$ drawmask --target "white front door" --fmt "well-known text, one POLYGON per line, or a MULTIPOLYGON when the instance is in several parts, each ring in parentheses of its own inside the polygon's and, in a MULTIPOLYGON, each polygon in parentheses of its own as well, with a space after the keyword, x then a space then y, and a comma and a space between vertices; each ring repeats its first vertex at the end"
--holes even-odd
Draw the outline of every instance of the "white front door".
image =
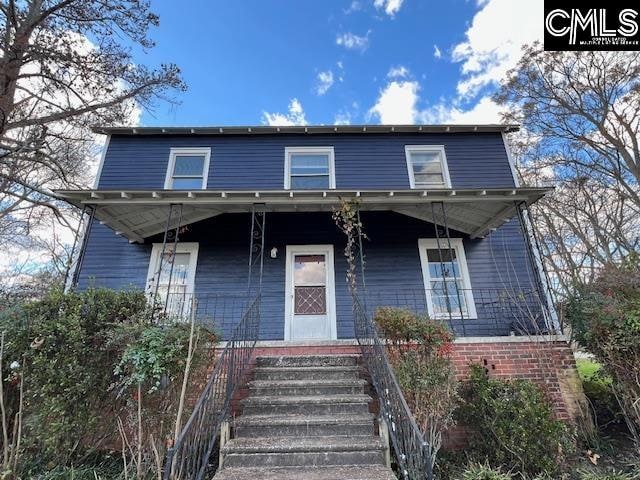
POLYGON ((333 245, 305 245, 301 246, 287 246, 286 253, 285 340, 328 340, 337 338, 336 327, 336 319, 333 250, 333 245))

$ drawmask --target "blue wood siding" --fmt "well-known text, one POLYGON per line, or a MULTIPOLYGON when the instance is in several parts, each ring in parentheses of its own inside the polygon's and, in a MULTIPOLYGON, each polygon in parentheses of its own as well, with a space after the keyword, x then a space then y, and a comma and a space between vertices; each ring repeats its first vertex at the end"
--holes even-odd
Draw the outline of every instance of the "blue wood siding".
POLYGON ((288 146, 334 146, 335 152, 336 188, 341 189, 393 189, 410 188, 404 149, 405 145, 444 145, 453 188, 513 187, 513 179, 502 137, 499 133, 468 133, 430 134, 307 135, 185 136, 112 136, 105 159, 99 184, 99 189, 163 189, 171 147, 211 147, 211 158, 207 188, 225 190, 280 189, 284 188, 284 149, 288 146))
MULTIPOLYGON (((347 265, 343 255, 344 237, 337 230, 328 213, 267 213, 265 245, 267 253, 273 246, 279 249, 276 260, 265 254, 264 265, 261 339, 284 339, 285 245, 334 244, 337 320, 338 338, 353 338, 351 303, 345 279, 347 265)), ((410 307, 417 306, 419 294, 424 289, 418 249, 418 238, 434 238, 432 224, 391 212, 363 212, 362 217, 369 240, 365 242, 367 290, 372 294, 384 292, 386 303, 403 302, 410 307)), ((485 239, 465 239, 464 244, 472 287, 477 290, 478 320, 465 320, 464 332, 459 322, 454 325, 457 334, 476 335, 506 335, 513 329, 512 318, 488 318, 480 304, 480 293, 491 287, 529 289, 533 286, 533 271, 518 222, 514 219, 485 239)), ((249 229, 248 214, 225 214, 192 225, 180 238, 186 242, 199 242, 199 253, 196 277, 196 296, 205 300, 209 294, 224 292, 242 297, 247 287, 247 264, 249 229)), ((130 244, 105 227, 95 223, 89 238, 83 267, 80 273, 80 289, 90 285, 120 288, 145 286, 152 242, 161 242, 160 236, 143 245, 130 244)), ((223 322, 222 329, 225 336, 229 333, 232 323, 223 322)), ((463 237, 453 231, 452 236, 463 237)))

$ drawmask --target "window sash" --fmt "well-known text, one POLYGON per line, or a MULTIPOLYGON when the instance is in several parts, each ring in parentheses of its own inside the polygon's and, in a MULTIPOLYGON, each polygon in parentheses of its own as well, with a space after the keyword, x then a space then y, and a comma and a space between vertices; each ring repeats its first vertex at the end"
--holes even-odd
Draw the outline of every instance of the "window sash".
POLYGON ((170 154, 170 158, 165 181, 165 189, 186 189, 201 190, 206 188, 209 167, 210 155, 210 148, 188 147, 183 148, 172 148, 170 154), (187 181, 191 179, 194 183, 181 186, 175 186, 182 181, 187 181))
POLYGON ((429 305, 429 313, 435 318, 477 318, 474 299, 469 277, 464 249, 461 238, 450 239, 451 249, 447 245, 438 249, 438 242, 434 239, 419 239, 420 258, 422 263, 423 277, 429 305))
POLYGON ((334 154, 333 147, 285 147, 285 188, 290 189, 310 190, 319 189, 331 189, 335 188, 334 166, 334 154))
POLYGON ((445 153, 443 146, 413 146, 407 145, 405 148, 406 160, 411 188, 450 188, 449 176, 445 153))

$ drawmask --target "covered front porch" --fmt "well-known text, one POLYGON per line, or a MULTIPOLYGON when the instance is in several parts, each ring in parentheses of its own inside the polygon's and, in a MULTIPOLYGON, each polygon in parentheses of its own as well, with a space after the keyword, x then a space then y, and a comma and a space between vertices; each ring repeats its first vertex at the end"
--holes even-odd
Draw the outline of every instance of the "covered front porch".
MULTIPOLYGON (((100 269, 91 255, 91 232, 108 228, 130 242, 137 267, 133 275, 129 269, 130 284, 144 288, 158 300, 159 315, 186 318, 193 314, 201 322, 211 325, 228 339, 249 304, 259 294, 260 298, 260 340, 284 340, 288 341, 354 339, 353 299, 346 280, 345 237, 336 227, 330 213, 342 200, 356 199, 366 236, 357 255, 357 300, 371 317, 379 306, 402 307, 446 322, 458 336, 500 336, 551 332, 554 324, 532 250, 523 210, 545 193, 541 189, 464 190, 443 191, 357 192, 184 192, 178 191, 146 192, 59 192, 68 200, 87 209, 87 219, 91 219, 73 281, 82 287, 91 281, 100 286, 100 269)), ((114 238, 120 242, 118 251, 127 252, 122 239, 114 238)), ((108 287, 118 283, 111 273, 108 287)), ((113 259, 112 268, 127 258, 113 259)), ((123 277, 120 287, 128 286, 123 277)))

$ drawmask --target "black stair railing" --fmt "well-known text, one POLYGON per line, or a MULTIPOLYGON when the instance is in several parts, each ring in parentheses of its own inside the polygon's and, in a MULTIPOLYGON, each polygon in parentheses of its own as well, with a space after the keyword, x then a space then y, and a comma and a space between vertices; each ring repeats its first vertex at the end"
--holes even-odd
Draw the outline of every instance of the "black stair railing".
POLYGON ((205 387, 190 416, 174 444, 167 452, 163 476, 164 480, 200 480, 213 474, 217 458, 212 458, 222 424, 230 418, 233 397, 236 390, 241 383, 252 358, 253 352, 258 336, 260 321, 260 295, 258 294, 250 303, 240 321, 233 331, 222 352, 216 360, 215 368, 209 377, 205 387))
POLYGON ((376 327, 358 298, 354 293, 353 304, 355 334, 361 349, 364 361, 379 399, 380 413, 387 426, 389 436, 399 469, 401 479, 418 480, 433 480, 433 471, 435 459, 422 433, 416 423, 401 390, 393 370, 388 359, 384 342, 380 338, 376 327))

